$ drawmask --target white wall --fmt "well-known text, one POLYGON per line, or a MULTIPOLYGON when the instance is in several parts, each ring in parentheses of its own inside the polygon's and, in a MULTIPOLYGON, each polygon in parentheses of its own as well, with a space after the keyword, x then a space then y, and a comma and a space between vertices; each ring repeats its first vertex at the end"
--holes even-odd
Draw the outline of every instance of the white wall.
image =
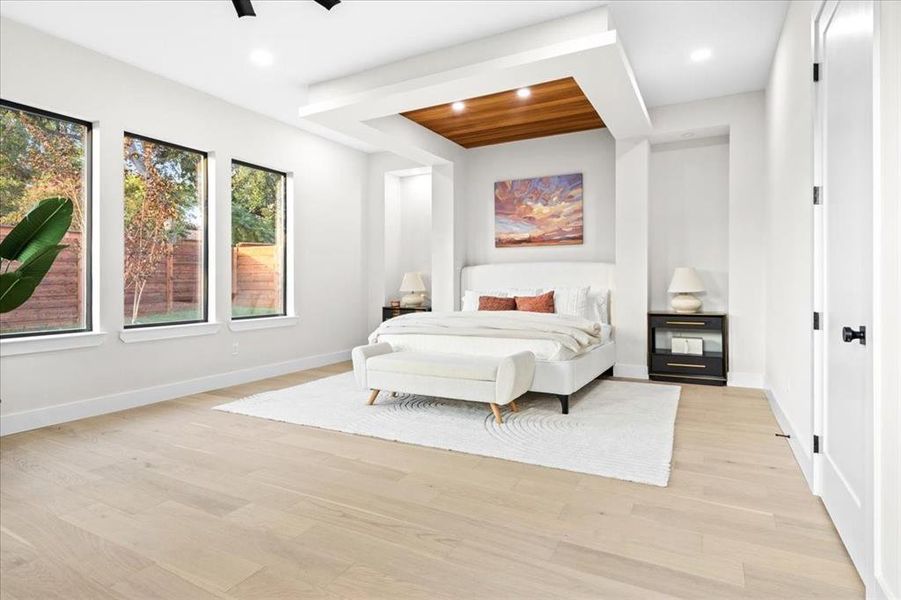
POLYGON ((431 304, 434 311, 452 311, 459 305, 459 277, 463 262, 465 228, 463 224, 464 149, 444 138, 398 115, 393 118, 379 119, 379 128, 401 139, 414 139, 416 144, 430 150, 419 154, 430 157, 428 162, 421 163, 390 152, 381 152, 370 155, 367 182, 369 194, 364 211, 364 233, 367 251, 365 258, 368 293, 366 313, 370 330, 378 326, 381 320, 381 304, 384 300, 385 273, 384 236, 385 175, 391 172, 431 167, 431 213, 432 217, 431 246, 431 304))
MULTIPOLYGON (((98 212, 100 247, 94 278, 99 278, 99 329, 108 333, 101 346, 87 349, 3 357, 0 390, 4 431, 49 422, 64 414, 71 418, 101 409, 109 410, 247 379, 342 359, 349 348, 365 340, 362 223, 367 157, 363 154, 7 20, 0 21, 0 94, 3 98, 97 123, 95 186, 99 193, 98 212), (123 324, 122 134, 126 130, 212 152, 210 180, 218 192, 210 197, 210 256, 214 264, 229 265, 229 160, 234 157, 294 174, 295 294, 299 324, 289 328, 234 333, 225 325, 214 335, 124 345, 117 335, 123 324), (233 342, 240 342, 238 355, 232 356, 233 342)), ((222 268, 210 288, 214 319, 225 320, 229 304, 229 268, 222 268)))
POLYGON ((647 351, 648 264, 648 212, 650 145, 647 139, 616 141, 615 182, 615 221, 616 229, 615 288, 611 295, 612 323, 615 327, 616 355, 615 375, 625 377, 648 378, 647 351))
POLYGON ((879 19, 877 64, 879 69, 878 127, 880 160, 879 165, 878 194, 875 202, 876 282, 874 330, 881 333, 875 340, 874 427, 875 473, 875 572, 876 580, 886 598, 901 599, 901 472, 901 368, 901 355, 897 342, 901 334, 901 317, 897 308, 901 305, 901 242, 898 235, 901 230, 901 107, 901 3, 884 2, 877 5, 877 14, 879 19))
POLYGON ((396 191, 399 186, 399 178, 390 176, 390 172, 405 170, 423 166, 389 152, 369 154, 367 168, 366 199, 363 206, 363 254, 361 262, 365 280, 366 291, 364 308, 366 328, 368 332, 374 330, 382 320, 381 308, 385 300, 387 263, 389 259, 386 255, 386 225, 385 212, 386 198, 396 191))
POLYGON ((768 181, 766 224, 768 239, 766 254, 767 293, 766 304, 766 386, 784 432, 791 434, 791 446, 808 480, 812 482, 813 388, 813 336, 811 323, 813 308, 813 220, 812 191, 814 172, 813 117, 814 97, 811 67, 814 60, 812 22, 817 6, 816 2, 798 2, 790 4, 772 66, 766 94, 768 181))
POLYGON ((765 363, 765 309, 766 287, 765 279, 766 233, 765 221, 766 181, 764 96, 761 91, 655 108, 650 111, 653 125, 652 142, 671 141, 686 131, 702 132, 721 131, 729 135, 728 289, 729 311, 729 385, 763 387, 765 363))
POLYGON ((648 154, 650 146, 637 140, 614 141, 607 130, 578 133, 474 149, 466 151, 466 262, 470 264, 551 260, 589 260, 617 262, 617 278, 613 307, 617 329, 619 375, 646 377, 646 312, 649 307, 649 283, 654 287, 653 305, 669 305, 665 290, 676 262, 699 266, 711 290, 705 305, 710 310, 730 309, 730 384, 762 387, 764 367, 764 226, 763 94, 752 93, 659 108, 652 111, 654 130, 650 139, 659 151, 648 154), (582 246, 494 249, 493 184, 497 180, 581 171, 584 175, 585 242, 582 246), (685 130, 713 140, 671 144, 685 130), (658 235, 672 217, 685 222, 678 229, 668 224, 673 236, 658 235), (649 211, 649 194, 656 205, 649 211))
POLYGON ((615 253, 614 190, 614 140, 606 129, 602 129, 503 144, 472 149, 466 152, 465 216, 466 240, 466 264, 548 261, 613 261, 615 253), (519 248, 494 248, 494 185, 496 181, 570 173, 583 173, 583 202, 584 244, 571 246, 519 248))
POLYGON ((449 164, 435 165, 432 169, 432 261, 431 304, 434 311, 451 311, 459 309, 460 299, 460 276, 463 258, 463 237, 465 233, 465 225, 461 218, 462 208, 461 192, 463 185, 465 170, 462 160, 449 164))
POLYGON ((431 270, 431 174, 407 176, 386 176, 386 184, 396 188, 393 194, 386 190, 385 203, 385 301, 405 295, 398 290, 405 272, 420 272, 426 287, 430 290, 431 270))
POLYGON ((401 176, 386 173, 384 177, 384 235, 383 258, 384 262, 383 297, 382 303, 386 304, 398 291, 402 274, 401 270, 402 236, 403 221, 402 216, 403 206, 401 194, 401 176))
POLYGON ((704 283, 706 292, 699 295, 705 311, 726 311, 728 307, 729 208, 729 138, 719 136, 651 145, 650 161, 649 230, 649 277, 650 309, 669 310, 671 295, 666 291, 676 267, 687 266, 695 268, 704 283))
MULTIPOLYGON (((463 265, 508 261, 565 260, 614 261, 614 154, 612 137, 605 131, 593 131, 512 143, 479 149, 443 148, 448 162, 432 164, 431 183, 431 294, 433 310, 453 310, 459 303, 459 277, 463 265), (494 249, 493 183, 501 179, 566 173, 583 172, 585 223, 585 244, 579 246, 514 249, 494 249)), ((385 205, 386 199, 385 174, 424 166, 389 152, 370 154, 368 181, 369 196, 365 208, 366 247, 365 266, 368 278, 367 324, 373 330, 380 321, 380 307, 386 293, 385 205)), ((417 126, 416 132, 426 144, 435 141, 436 134, 417 126)), ((450 142, 439 137, 446 147, 450 142)))

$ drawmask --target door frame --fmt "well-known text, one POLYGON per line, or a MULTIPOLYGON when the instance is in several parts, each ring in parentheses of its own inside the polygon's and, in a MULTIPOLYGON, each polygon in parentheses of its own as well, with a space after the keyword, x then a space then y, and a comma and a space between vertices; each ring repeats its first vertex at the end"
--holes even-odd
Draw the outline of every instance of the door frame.
MULTIPOLYGON (((825 230, 824 205, 821 203, 812 205, 813 215, 812 221, 813 229, 813 263, 812 267, 813 311, 823 316, 825 306, 825 230)), ((821 324, 820 329, 814 328, 812 338, 812 362, 813 420, 812 434, 822 440, 824 424, 825 386, 825 364, 824 331, 821 324)), ((821 86, 814 82, 813 87, 813 186, 823 190, 825 150, 823 137, 825 104, 821 86)), ((823 64, 823 51, 821 39, 821 22, 833 13, 838 4, 838 0, 821 0, 818 10, 814 13, 811 25, 814 51, 813 55, 815 64, 823 64)), ((812 470, 811 489, 816 496, 822 495, 822 457, 813 450, 813 439, 804 442, 811 444, 812 470)))
POLYGON ((875 82, 874 142, 877 146, 873 156, 876 181, 874 188, 874 296, 873 329, 885 334, 876 338, 873 347, 874 377, 873 396, 874 426, 873 505, 874 548, 872 557, 875 582, 873 596, 901 598, 901 556, 882 538, 901 537, 901 508, 895 500, 901 493, 901 408, 897 405, 901 394, 901 375, 895 369, 901 357, 896 345, 901 328, 898 307, 901 303, 901 248, 896 233, 901 230, 901 207, 898 202, 901 189, 901 76, 901 54, 898 50, 901 31, 901 7, 877 2, 874 7, 876 54, 874 58, 875 82), (887 531, 888 523, 895 523, 896 531, 887 531))
MULTIPOLYGON (((873 36, 873 133, 872 206, 873 232, 871 247, 873 286, 871 293, 872 322, 867 332, 867 341, 872 353, 871 376, 873 382, 869 418, 865 420, 868 434, 865 471, 864 496, 861 500, 865 523, 863 564, 855 564, 870 596, 876 583, 875 572, 874 541, 876 534, 874 519, 876 496, 874 482, 876 435, 877 379, 882 359, 881 342, 878 329, 884 309, 878 298, 878 272, 881 243, 879 232, 881 158, 879 86, 880 75, 878 60, 879 2, 869 0, 873 6, 874 31, 873 36)), ((826 142, 823 135, 825 124, 825 95, 823 86, 814 83, 813 183, 820 187, 822 202, 813 206, 813 310, 825 316, 826 298, 825 284, 827 263, 826 244, 826 214, 828 210, 828 191, 823 189, 826 142)), ((824 442, 826 370, 825 326, 813 331, 812 344, 813 435, 819 436, 821 446, 824 442)), ((820 65, 821 76, 825 71, 822 37, 824 29, 842 0, 821 0, 820 6, 814 14, 811 28, 814 47, 814 61, 820 65)), ((812 453, 812 490, 815 495, 822 496, 824 472, 822 453, 812 453)))

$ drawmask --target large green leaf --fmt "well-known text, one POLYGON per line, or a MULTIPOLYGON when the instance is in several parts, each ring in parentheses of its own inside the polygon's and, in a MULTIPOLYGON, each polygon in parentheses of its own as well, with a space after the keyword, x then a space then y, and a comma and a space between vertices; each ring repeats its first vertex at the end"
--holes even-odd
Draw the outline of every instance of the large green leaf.
POLYGON ((18 271, 0 274, 0 313, 10 312, 21 305, 30 298, 36 287, 37 283, 33 278, 24 275, 18 271))
POLYGON ((56 258, 61 251, 67 247, 66 245, 56 245, 42 249, 39 253, 34 255, 26 262, 21 264, 16 271, 24 276, 34 279, 37 286, 52 266, 56 258))
POLYGON ((25 216, 23 220, 13 228, 0 244, 0 257, 25 263, 48 247, 57 245, 70 227, 74 207, 72 201, 64 198, 56 197, 43 200, 25 216))

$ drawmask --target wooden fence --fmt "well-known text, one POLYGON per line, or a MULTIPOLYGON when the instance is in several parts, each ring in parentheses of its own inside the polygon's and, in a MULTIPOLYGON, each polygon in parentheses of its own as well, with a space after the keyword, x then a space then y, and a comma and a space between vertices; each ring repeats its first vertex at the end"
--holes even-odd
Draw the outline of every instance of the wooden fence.
MULTIPOLYGON (((81 310, 84 294, 81 272, 82 251, 81 232, 68 232, 60 242, 69 246, 59 254, 50 270, 29 300, 12 312, 0 314, 0 331, 25 331, 41 329, 66 329, 82 327, 81 318, 81 310)), ((6 237, 12 226, 0 225, 0 240, 6 237)))
MULTIPOLYGON (((69 232, 61 242, 70 246, 62 252, 31 298, 14 311, 0 315, 0 332, 71 328, 79 327, 84 299, 82 268, 81 236, 80 232, 69 232)), ((198 240, 185 240, 176 244, 170 253, 160 261, 155 272, 148 281, 142 295, 139 313, 140 317, 178 312, 195 308, 199 299, 202 282, 202 246, 198 240)), ((282 294, 278 265, 280 261, 277 246, 240 244, 232 249, 232 303, 248 312, 274 310, 280 306, 282 294)), ((133 291, 129 289, 125 293, 123 311, 127 323, 131 318, 133 291)), ((0 241, 6 236, 12 227, 0 224, 0 241)))
MULTIPOLYGON (((175 244, 171 251, 164 256, 157 265, 155 272, 148 279, 141 297, 138 316, 145 317, 182 311, 191 311, 199 306, 202 290, 202 245, 199 240, 188 239, 175 244)), ((134 290, 130 288, 125 291, 124 306, 124 313, 127 324, 131 319, 134 290)), ((187 320, 191 316, 174 317, 179 320, 187 320)))
POLYGON ((240 243, 232 248, 232 304, 238 312, 271 312, 280 308, 283 292, 278 266, 281 261, 278 245, 249 244, 240 243))

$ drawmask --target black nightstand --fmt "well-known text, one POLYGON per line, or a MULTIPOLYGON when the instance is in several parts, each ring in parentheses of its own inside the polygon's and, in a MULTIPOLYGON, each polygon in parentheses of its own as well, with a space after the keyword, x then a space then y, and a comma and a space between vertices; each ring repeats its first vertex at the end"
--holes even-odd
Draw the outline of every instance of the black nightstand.
POLYGON ((723 313, 698 313, 686 314, 671 312, 648 312, 648 359, 650 380, 725 386, 727 381, 728 363, 728 336, 727 315, 723 313), (671 343, 673 336, 691 338, 699 338, 703 340, 703 354, 691 354, 673 353, 671 343))
POLYGON ((382 313, 383 322, 392 318, 402 315, 417 312, 431 312, 431 306, 406 307, 401 307, 395 308, 388 306, 383 306, 382 313))

